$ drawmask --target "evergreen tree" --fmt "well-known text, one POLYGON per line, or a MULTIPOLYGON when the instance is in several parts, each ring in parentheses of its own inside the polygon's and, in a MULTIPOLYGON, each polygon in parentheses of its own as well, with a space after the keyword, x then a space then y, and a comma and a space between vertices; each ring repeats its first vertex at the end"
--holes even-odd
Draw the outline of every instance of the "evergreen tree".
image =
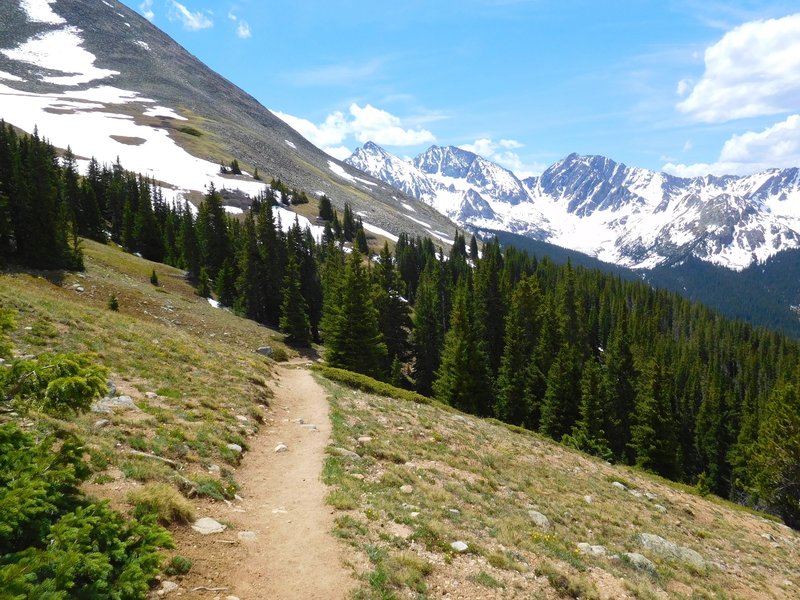
POLYGON ((641 369, 634 413, 632 419, 631 440, 630 444, 636 465, 642 468, 659 474, 666 477, 674 477, 676 473, 676 459, 677 441, 674 430, 674 418, 669 400, 666 396, 663 356, 651 360, 641 369))
POLYGON ((329 222, 333 220, 334 214, 331 202, 327 196, 323 194, 319 200, 319 207, 318 211, 319 218, 324 221, 329 222))
POLYGON ((495 416, 504 422, 534 428, 533 411, 530 397, 526 392, 526 373, 534 355, 539 336, 540 323, 539 318, 541 295, 536 279, 527 277, 521 280, 513 294, 505 325, 505 343, 497 383, 497 400, 495 408, 495 416))
POLYGON ((343 280, 339 292, 341 303, 335 313, 327 317, 325 358, 329 365, 366 374, 378 378, 386 377, 385 364, 387 350, 378 326, 378 316, 371 299, 369 277, 362 263, 362 256, 355 248, 346 263, 343 280))
POLYGON ((552 363, 547 375, 547 387, 542 404, 541 411, 540 431, 557 440, 561 440, 562 436, 570 432, 578 417, 581 393, 580 386, 581 377, 580 358, 577 350, 572 346, 568 344, 562 346, 552 363))
POLYGON ((591 358, 584 366, 581 382, 581 399, 579 409, 579 419, 573 428, 571 435, 565 436, 563 440, 565 444, 607 460, 612 459, 612 454, 605 430, 605 425, 607 418, 607 407, 604 401, 601 367, 595 358, 591 358))
POLYGON ((403 283, 397 271, 387 241, 379 256, 377 267, 374 271, 375 287, 373 294, 373 302, 379 317, 379 326, 387 347, 387 367, 397 359, 401 364, 407 358, 409 347, 408 337, 412 325, 407 301, 402 296, 403 283))
POLYGON ((617 312, 607 349, 604 353, 604 362, 603 393, 609 401, 608 436, 614 456, 625 462, 632 462, 632 454, 629 445, 630 439, 631 417, 635 408, 635 391, 633 382, 636 376, 628 332, 628 316, 623 303, 617 312))
POLYGON ((444 338, 445 327, 443 311, 441 271, 439 263, 435 260, 428 263, 419 280, 413 317, 413 350, 414 360, 413 373, 416 390, 423 395, 430 396, 433 392, 433 383, 435 379, 435 375, 440 363, 440 354, 444 338))
POLYGON ((286 341, 297 346, 309 346, 311 341, 310 330, 310 323, 305 299, 302 294, 301 288, 300 269, 294 255, 290 253, 282 286, 283 294, 283 299, 281 307, 280 328, 282 332, 286 334, 286 341))
POLYGON ((223 306, 229 307, 233 305, 236 297, 236 287, 235 289, 236 275, 231 258, 226 258, 218 272, 215 282, 214 289, 218 302, 223 306))
POLYGON ((359 218, 356 226, 355 243, 356 248, 363 254, 367 255, 369 251, 367 240, 362 220, 359 218))
POLYGON ((350 242, 354 240, 356 232, 356 223, 352 209, 349 203, 345 203, 342 224, 342 234, 345 241, 350 242))
POLYGON ((458 284, 455 291, 449 329, 445 336, 440 365, 433 386, 435 397, 439 400, 466 412, 487 416, 491 403, 491 390, 488 360, 476 338, 476 334, 471 318, 471 307, 469 301, 469 286, 466 279, 462 279, 458 284))

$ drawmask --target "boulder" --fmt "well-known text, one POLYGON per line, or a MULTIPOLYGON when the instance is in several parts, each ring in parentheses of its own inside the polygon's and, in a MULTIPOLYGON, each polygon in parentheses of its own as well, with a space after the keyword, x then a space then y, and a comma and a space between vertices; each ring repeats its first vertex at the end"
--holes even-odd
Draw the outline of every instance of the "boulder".
POLYGON ((122 411, 131 410, 139 411, 133 400, 130 396, 124 395, 123 396, 109 397, 103 398, 94 402, 91 407, 91 411, 97 413, 111 413, 118 410, 122 411))
POLYGON ((261 355, 269 357, 272 356, 273 352, 274 352, 272 347, 268 346, 262 346, 257 348, 255 352, 261 355))
POLYGON ((549 519, 543 514, 537 511, 533 510, 529 510, 528 515, 532 522, 538 527, 544 529, 549 529, 550 525, 549 519))
POLYGON ((359 460, 362 458, 358 454, 350 450, 344 448, 338 447, 333 447, 331 450, 332 454, 333 454, 354 460, 359 460))
POLYGON ((654 575, 656 574, 656 568, 654 563, 641 554, 637 553, 624 553, 623 558, 627 560, 632 566, 638 569, 654 575))
POLYGON ((682 547, 655 534, 641 533, 638 537, 639 543, 646 549, 665 558, 682 561, 700 569, 704 568, 706 563, 700 554, 690 548, 682 547))
POLYGON ((288 446, 281 442, 281 443, 277 444, 274 450, 275 453, 283 453, 289 451, 288 446))
POLYGON ((240 454, 243 450, 242 446, 239 445, 234 443, 230 443, 226 445, 226 448, 232 451, 240 454))
POLYGON ((603 557, 607 555, 607 551, 605 547, 601 545, 591 545, 587 543, 578 543, 577 547, 581 554, 598 557, 603 557))
POLYGON ((627 486, 626 486, 620 482, 616 481, 615 481, 611 483, 611 486, 621 491, 627 491, 627 486))
POLYGON ((450 544, 450 547, 456 552, 462 553, 468 550, 468 545, 466 542, 459 540, 460 541, 455 541, 450 544))

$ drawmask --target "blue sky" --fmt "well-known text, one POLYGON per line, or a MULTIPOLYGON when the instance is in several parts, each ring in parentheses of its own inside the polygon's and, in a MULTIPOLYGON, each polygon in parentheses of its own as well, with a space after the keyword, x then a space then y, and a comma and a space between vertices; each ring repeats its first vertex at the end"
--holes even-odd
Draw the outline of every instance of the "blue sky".
POLYGON ((370 138, 402 158, 414 156, 433 144, 462 146, 492 158, 523 176, 534 174, 570 153, 601 154, 630 165, 689 175, 755 172, 766 167, 800 166, 800 5, 799 1, 633 0, 622 1, 542 0, 372 0, 304 0, 293 2, 182 0, 125 0, 200 59, 257 98, 320 147, 341 158, 370 138))

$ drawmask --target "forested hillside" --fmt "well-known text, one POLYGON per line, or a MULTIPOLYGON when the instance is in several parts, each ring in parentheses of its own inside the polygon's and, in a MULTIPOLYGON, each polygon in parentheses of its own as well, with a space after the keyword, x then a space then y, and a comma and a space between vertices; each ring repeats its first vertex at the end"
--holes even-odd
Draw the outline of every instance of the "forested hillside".
POLYGON ((795 527, 800 526, 800 403, 797 343, 782 335, 726 319, 675 294, 593 270, 539 260, 512 248, 502 250, 496 241, 479 248, 458 233, 447 257, 429 240, 401 235, 393 251, 386 245, 377 257, 363 260, 369 249, 363 229, 348 208, 341 219, 323 199, 319 212, 327 227, 319 243, 296 223, 286 233, 275 221, 271 206, 293 195, 281 188, 254 200, 251 210, 241 218, 225 215, 219 194, 212 188, 197 211, 164 205, 153 183, 115 166, 91 165, 87 177, 79 177, 68 154, 61 159, 41 138, 20 136, 3 126, 0 145, 0 251, 8 262, 35 267, 72 268, 80 265, 79 235, 101 239, 107 236, 130 251, 185 269, 203 296, 212 291, 221 304, 262 323, 277 325, 299 346, 322 340, 329 365, 362 372, 433 397, 465 411, 537 430, 574 447, 619 463, 631 464, 720 495, 773 510, 795 527))

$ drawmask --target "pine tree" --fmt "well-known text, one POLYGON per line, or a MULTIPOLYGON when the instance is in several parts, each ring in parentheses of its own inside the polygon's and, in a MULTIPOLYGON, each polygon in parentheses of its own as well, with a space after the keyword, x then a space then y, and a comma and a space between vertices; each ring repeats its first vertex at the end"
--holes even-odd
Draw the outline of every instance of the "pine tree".
POLYGON ((665 389, 665 376, 663 370, 663 356, 651 360, 641 369, 634 413, 632 417, 631 438, 630 445, 634 455, 635 464, 640 467, 666 477, 674 477, 677 471, 676 462, 677 441, 674 430, 674 418, 665 389))
POLYGON ((402 363, 407 357, 409 349, 408 337, 412 325, 407 301, 402 297, 403 283, 395 267, 388 243, 385 243, 379 257, 377 267, 374 271, 375 287, 373 294, 373 302, 379 316, 379 326, 387 347, 387 360, 390 364, 397 359, 402 363))
POLYGON ((446 334, 442 351, 440 364, 433 387, 435 397, 442 402, 466 412, 487 416, 491 402, 491 389, 488 359, 478 342, 471 318, 471 307, 469 301, 469 286, 466 279, 462 279, 456 287, 450 321, 450 328, 446 334))
POLYGON ((613 457, 605 430, 605 425, 607 417, 602 385, 602 370, 596 359, 592 358, 585 364, 581 380, 581 400, 579 408, 579 419, 573 428, 571 434, 564 437, 563 442, 572 447, 608 460, 613 457))
POLYGON ((366 236, 362 221, 359 217, 356 227, 355 240, 355 245, 358 250, 363 254, 368 254, 369 250, 366 236))
POLYGON ((416 391, 429 397, 432 393, 435 375, 440 363, 440 354, 444 338, 445 327, 443 310, 441 272, 439 263, 434 260, 427 264, 419 280, 414 308, 412 333, 414 362, 413 373, 416 391))
POLYGON ((553 361, 550 369, 547 374, 547 387, 542 404, 541 411, 540 431, 557 440, 561 440, 562 436, 570 432, 578 417, 579 413, 581 369, 580 358, 576 349, 571 345, 565 344, 561 348, 553 361))
POLYGON ((345 203, 342 224, 342 234, 345 241, 350 242, 354 240, 356 232, 356 223, 352 209, 349 203, 345 203))
POLYGON ((282 287, 283 293, 283 300, 281 306, 280 328, 282 332, 286 334, 286 341, 297 346, 309 346, 311 341, 310 330, 310 325, 306 303, 301 290, 300 269, 294 255, 290 253, 282 287))
POLYGON ((218 272, 214 285, 214 289, 218 302, 223 306, 229 307, 233 305, 236 297, 236 289, 235 287, 236 275, 231 258, 226 258, 218 272))
POLYGON ((366 374, 380 379, 386 376, 385 365, 387 350, 378 326, 378 315, 372 303, 369 277, 362 263, 362 256, 355 248, 347 261, 344 272, 344 277, 339 291, 341 303, 336 313, 327 318, 325 359, 330 365, 366 374))
POLYGON ((495 412, 497 418, 508 423, 530 427, 534 426, 530 398, 526 393, 526 373, 534 355, 539 336, 540 323, 539 318, 541 295, 536 279, 526 277, 521 280, 514 291, 505 326, 505 342, 497 382, 497 397, 495 412))
POLYGON ((628 332, 628 315, 623 304, 617 311, 607 348, 604 354, 604 363, 603 392, 609 401, 609 428, 607 432, 615 457, 624 462, 633 462, 633 457, 629 446, 630 438, 631 419, 635 406, 635 391, 633 383, 636 376, 628 332))
POLYGON ((334 214, 331 202, 327 196, 323 194, 319 200, 319 207, 318 212, 319 218, 324 221, 329 222, 333 220, 334 214))

